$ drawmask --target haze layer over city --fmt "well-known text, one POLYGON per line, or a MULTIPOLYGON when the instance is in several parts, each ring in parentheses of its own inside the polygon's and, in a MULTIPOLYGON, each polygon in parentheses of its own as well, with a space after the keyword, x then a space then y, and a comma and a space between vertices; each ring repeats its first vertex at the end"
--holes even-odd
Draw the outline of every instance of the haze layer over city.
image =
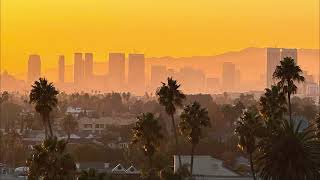
POLYGON ((32 180, 316 180, 320 179, 320 57, 319 0, 132 0, 1 0, 0 95, 0 179, 9 180, 27 179, 32 180))

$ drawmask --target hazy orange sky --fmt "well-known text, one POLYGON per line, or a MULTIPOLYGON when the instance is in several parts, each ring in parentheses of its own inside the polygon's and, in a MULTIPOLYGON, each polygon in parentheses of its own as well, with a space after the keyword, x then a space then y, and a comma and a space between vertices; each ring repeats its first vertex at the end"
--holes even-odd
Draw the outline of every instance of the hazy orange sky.
POLYGON ((10 73, 17 74, 25 72, 27 63, 28 55, 34 53, 41 55, 43 70, 57 66, 58 54, 66 54, 66 64, 72 64, 73 52, 93 52, 95 61, 107 61, 107 52, 140 52, 145 53, 147 57, 156 56, 167 56, 214 55, 253 46, 258 47, 276 46, 283 47, 310 48, 314 49, 319 48, 319 0, 1 0, 1 71, 6 70, 10 73))

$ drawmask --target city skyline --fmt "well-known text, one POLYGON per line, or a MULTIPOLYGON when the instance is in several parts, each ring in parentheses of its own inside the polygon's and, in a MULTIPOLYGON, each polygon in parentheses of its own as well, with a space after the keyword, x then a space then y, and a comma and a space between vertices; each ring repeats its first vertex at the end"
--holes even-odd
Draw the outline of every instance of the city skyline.
POLYGON ((208 56, 216 55, 231 51, 238 51, 247 47, 279 47, 313 49, 319 49, 319 1, 311 0, 306 2, 298 0, 284 0, 275 4, 267 0, 257 1, 250 0, 238 1, 179 1, 158 1, 151 3, 145 0, 135 3, 127 0, 109 1, 94 0, 95 4, 80 0, 72 0, 66 1, 58 0, 53 2, 34 0, 25 1, 9 0, 2 0, 1 5, 1 51, 1 73, 5 70, 14 74, 24 73, 26 64, 25 60, 29 54, 40 54, 45 61, 43 69, 55 67, 57 54, 66 54, 66 65, 72 62, 69 56, 74 52, 94 52, 96 61, 103 62, 105 58, 105 52, 117 52, 140 53, 146 54, 146 58, 152 57, 171 56, 175 57, 208 56))
MULTIPOLYGON (((243 75, 246 67, 229 58, 227 60, 221 61, 220 65, 216 64, 208 65, 202 64, 209 67, 222 68, 217 71, 219 75, 214 75, 200 67, 196 67, 191 64, 183 63, 174 68, 164 60, 154 60, 146 59, 144 54, 140 54, 112 52, 108 52, 108 57, 103 64, 98 65, 98 67, 104 69, 105 73, 98 74, 94 71, 96 64, 95 54, 90 52, 76 52, 73 56, 73 70, 64 64, 65 56, 61 55, 57 56, 56 64, 57 72, 50 79, 57 83, 60 88, 69 92, 74 90, 83 91, 93 90, 97 89, 106 92, 114 91, 118 92, 129 91, 140 94, 147 92, 153 91, 160 85, 162 81, 171 76, 175 78, 184 85, 182 88, 186 93, 214 93, 226 91, 229 92, 237 92, 255 90, 261 90, 269 86, 270 76, 268 72, 272 71, 284 56, 289 56, 295 59, 296 62, 301 63, 296 59, 301 56, 302 62, 312 60, 309 58, 305 59, 302 51, 298 49, 278 48, 267 48, 262 53, 266 60, 266 66, 256 78, 255 82, 249 81, 243 75), (65 74, 73 73, 73 81, 65 81, 65 74), (273 52, 276 56, 270 57, 273 52)), ((303 90, 301 93, 311 92, 317 85, 317 75, 307 69, 303 69, 305 76, 309 79, 304 87, 299 89, 303 90)), ((37 62, 36 60, 42 59, 40 55, 30 55, 29 62, 34 62, 27 68, 31 70, 27 78, 28 80, 30 75, 40 71, 42 63, 41 61, 37 62)), ((49 77, 44 74, 39 73, 43 77, 49 77)), ((186 59, 182 62, 190 61, 186 59)), ((195 60, 201 64, 199 60, 195 60)))

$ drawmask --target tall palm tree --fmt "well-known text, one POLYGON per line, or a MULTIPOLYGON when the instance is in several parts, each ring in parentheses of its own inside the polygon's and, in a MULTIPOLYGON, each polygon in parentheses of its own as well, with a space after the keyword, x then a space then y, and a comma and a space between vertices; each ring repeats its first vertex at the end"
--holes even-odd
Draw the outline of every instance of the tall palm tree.
POLYGON ((72 114, 69 113, 63 118, 62 123, 62 128, 67 135, 67 141, 71 140, 70 139, 70 137, 71 133, 75 131, 78 126, 78 123, 77 122, 72 115, 72 114))
POLYGON ((296 87, 295 82, 299 83, 304 81, 304 77, 302 76, 302 72, 301 68, 297 65, 296 66, 295 60, 290 57, 285 57, 276 68, 274 73, 273 74, 273 78, 278 80, 280 81, 276 84, 281 88, 282 88, 284 93, 287 93, 288 102, 289 116, 290 121, 292 120, 291 103, 291 95, 296 93, 297 91, 297 85, 296 87))
POLYGON ((279 126, 287 110, 287 104, 285 95, 278 86, 272 86, 271 89, 267 88, 265 89, 265 93, 264 95, 260 97, 260 113, 268 125, 266 126, 269 127, 274 132, 276 132, 276 130, 279 126))
POLYGON ((190 172, 192 176, 193 170, 193 163, 194 151, 197 144, 199 144, 200 138, 201 138, 202 128, 207 127, 210 125, 210 120, 208 115, 208 111, 204 108, 201 108, 200 104, 198 102, 194 102, 190 105, 187 105, 184 109, 184 110, 180 116, 181 120, 179 124, 179 127, 181 134, 185 136, 188 142, 190 142, 192 147, 191 148, 190 172))
POLYGON ((254 180, 256 180, 255 172, 253 162, 253 158, 252 156, 254 152, 257 148, 257 138, 262 131, 262 122, 260 117, 257 112, 249 111, 244 111, 243 113, 236 123, 235 133, 238 135, 239 140, 238 145, 241 149, 242 150, 249 155, 249 158, 252 175, 254 180))
POLYGON ((143 113, 142 115, 137 117, 138 120, 135 125, 132 129, 133 134, 132 141, 133 144, 140 144, 142 150, 147 157, 148 157, 150 169, 152 170, 153 165, 152 161, 152 157, 159 147, 160 146, 160 142, 163 137, 161 133, 161 127, 159 124, 158 118, 155 117, 154 114, 150 113, 143 113))
POLYGON ((293 121, 283 120, 279 129, 279 133, 273 136, 268 136, 261 139, 260 146, 258 155, 256 159, 257 167, 259 174, 262 179, 269 180, 279 180, 284 179, 297 180, 318 179, 320 176, 320 142, 317 137, 313 129, 310 127, 304 130, 300 130, 301 122, 297 124, 293 121))
POLYGON ((175 79, 174 81, 171 77, 167 77, 167 84, 162 82, 162 87, 158 88, 156 94, 157 94, 159 103, 165 107, 165 110, 167 114, 171 117, 173 133, 174 135, 176 147, 175 152, 178 155, 180 168, 181 166, 181 159, 180 154, 178 151, 178 146, 179 146, 177 133, 174 115, 175 115, 177 107, 181 107, 183 106, 182 102, 186 97, 180 89, 179 91, 180 85, 180 83, 179 85, 175 79))
MULTIPOLYGON (((30 104, 31 103, 35 104, 35 110, 41 115, 43 123, 45 127, 45 132, 48 126, 51 138, 53 135, 51 124, 49 117, 50 112, 54 109, 53 108, 57 106, 57 96, 59 93, 55 88, 53 84, 54 83, 48 83, 47 79, 43 78, 39 78, 39 80, 34 82, 29 96, 30 100, 30 104)), ((46 138, 48 137, 46 131, 46 138)))

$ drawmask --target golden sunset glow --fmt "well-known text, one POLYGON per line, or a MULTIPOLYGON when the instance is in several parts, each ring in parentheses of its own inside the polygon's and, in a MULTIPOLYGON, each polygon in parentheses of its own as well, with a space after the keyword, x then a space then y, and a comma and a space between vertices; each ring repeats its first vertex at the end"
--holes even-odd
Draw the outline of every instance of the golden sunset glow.
POLYGON ((57 66, 57 56, 63 53, 66 57, 66 64, 72 64, 72 57, 74 52, 93 52, 95 61, 106 61, 108 52, 140 52, 145 53, 146 57, 175 56, 215 55, 229 51, 239 50, 248 47, 267 47, 272 46, 319 49, 319 0, 283 0, 279 1, 273 0, 219 0, 1 0, 1 71, 7 70, 11 73, 16 74, 26 72, 26 67, 28 55, 35 53, 40 55, 43 63, 43 70, 57 66))

